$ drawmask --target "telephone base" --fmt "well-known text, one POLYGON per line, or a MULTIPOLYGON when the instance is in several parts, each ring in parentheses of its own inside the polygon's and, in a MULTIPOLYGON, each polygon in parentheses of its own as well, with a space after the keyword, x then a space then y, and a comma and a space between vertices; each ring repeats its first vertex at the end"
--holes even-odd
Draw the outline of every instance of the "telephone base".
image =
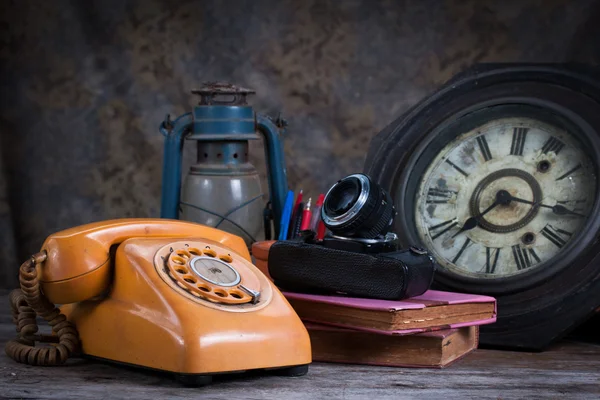
POLYGON ((295 366, 283 367, 274 369, 270 368, 245 371, 241 371, 208 375, 190 374, 176 374, 174 378, 184 386, 193 387, 205 386, 211 384, 214 376, 231 376, 235 374, 244 374, 259 373, 262 375, 267 375, 269 374, 278 376, 297 377, 307 375, 309 366, 308 364, 295 366))
POLYGON ((255 374, 294 377, 305 376, 308 372, 309 364, 290 366, 234 371, 222 372, 206 374, 195 374, 177 373, 169 372, 155 368, 145 367, 138 365, 89 355, 81 354, 81 356, 88 360, 130 368, 132 370, 144 371, 159 374, 163 376, 171 376, 178 382, 185 386, 194 387, 206 386, 211 384, 215 376, 231 376, 241 374, 255 374))
POLYGON ((212 375, 184 375, 178 374, 175 379, 184 386, 191 387, 197 387, 206 386, 212 383, 213 377, 212 375))
MULTIPOLYGON (((272 370, 275 375, 292 377, 303 376, 308 373, 309 364, 304 365, 300 365, 294 366, 275 369, 272 370)), ((268 370, 271 371, 271 369, 268 370)))

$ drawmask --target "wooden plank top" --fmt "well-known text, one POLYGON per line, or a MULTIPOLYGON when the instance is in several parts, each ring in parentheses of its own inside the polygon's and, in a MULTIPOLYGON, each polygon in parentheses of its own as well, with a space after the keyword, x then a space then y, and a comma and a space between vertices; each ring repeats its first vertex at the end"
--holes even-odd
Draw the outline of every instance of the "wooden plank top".
MULTIPOLYGON (((14 362, 2 352, 0 356, 0 398, 90 399, 107 398, 137 400, 172 398, 248 399, 366 399, 441 398, 445 400, 471 398, 509 399, 513 398, 544 399, 556 398, 585 399, 600 398, 600 345, 570 341, 562 341, 545 352, 535 353, 486 350, 478 350, 445 369, 420 369, 313 363, 306 376, 292 378, 253 373, 234 377, 217 377, 211 386, 196 388, 183 387, 167 375, 75 358, 63 367, 32 367, 14 362)), ((0 342, 2 346, 16 334, 9 313, 7 296, 3 292, 0 296, 0 342)))

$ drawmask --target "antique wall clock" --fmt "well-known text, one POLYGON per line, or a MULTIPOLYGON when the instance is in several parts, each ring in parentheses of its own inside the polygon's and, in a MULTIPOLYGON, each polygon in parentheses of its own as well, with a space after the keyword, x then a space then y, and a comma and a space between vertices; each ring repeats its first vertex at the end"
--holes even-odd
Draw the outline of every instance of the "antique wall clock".
POLYGON ((398 210, 395 229, 403 245, 418 244, 428 248, 439 264, 435 280, 435 288, 492 295, 498 299, 498 323, 482 328, 481 343, 498 347, 541 349, 589 317, 600 304, 600 247, 597 242, 600 226, 600 81, 596 80, 596 72, 582 67, 502 64, 478 66, 460 75, 391 124, 372 140, 364 171, 389 189, 398 210))

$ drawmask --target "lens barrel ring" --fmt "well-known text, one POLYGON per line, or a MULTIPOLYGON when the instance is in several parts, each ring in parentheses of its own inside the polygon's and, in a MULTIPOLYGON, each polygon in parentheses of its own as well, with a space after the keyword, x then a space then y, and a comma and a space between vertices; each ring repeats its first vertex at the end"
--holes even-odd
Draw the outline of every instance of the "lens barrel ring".
POLYGON ((381 186, 374 182, 367 176, 363 174, 353 174, 337 182, 328 192, 321 212, 324 223, 331 232, 339 236, 373 239, 386 234, 392 226, 395 213, 391 197, 381 186), (349 195, 347 189, 353 186, 360 192, 349 195), (351 204, 346 204, 351 197, 351 204), (350 180, 355 181, 350 184, 350 180))
POLYGON ((382 202, 385 201, 386 205, 380 209, 380 216, 374 216, 373 220, 378 222, 369 230, 369 238, 373 238, 379 235, 385 235, 391 228, 393 223, 393 219, 395 215, 395 210, 390 194, 382 190, 383 199, 382 202))

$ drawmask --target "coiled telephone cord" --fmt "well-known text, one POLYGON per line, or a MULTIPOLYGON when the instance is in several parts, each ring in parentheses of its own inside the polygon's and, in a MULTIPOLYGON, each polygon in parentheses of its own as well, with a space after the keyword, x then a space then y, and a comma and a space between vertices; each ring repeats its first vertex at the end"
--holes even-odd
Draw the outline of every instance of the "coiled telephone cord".
POLYGON ((11 358, 20 363, 39 366, 50 366, 63 364, 79 348, 80 342, 78 332, 73 324, 69 322, 64 314, 42 294, 38 277, 37 266, 45 261, 47 257, 45 251, 35 254, 28 260, 21 265, 19 272, 20 289, 13 290, 10 294, 9 300, 11 305, 13 321, 17 328, 18 337, 8 342, 5 347, 6 354, 11 358), (52 328, 54 335, 38 335, 38 326, 36 322, 36 315, 42 317, 52 328), (36 347, 35 342, 50 343, 57 343, 47 347, 36 347))

